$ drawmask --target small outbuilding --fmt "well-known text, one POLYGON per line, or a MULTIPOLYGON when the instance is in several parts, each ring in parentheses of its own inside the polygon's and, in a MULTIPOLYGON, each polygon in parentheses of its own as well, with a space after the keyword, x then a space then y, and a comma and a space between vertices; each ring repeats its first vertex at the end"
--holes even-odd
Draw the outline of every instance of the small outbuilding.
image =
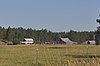
POLYGON ((22 44, 33 44, 34 42, 35 41, 31 38, 25 38, 21 41, 19 42, 22 44))
POLYGON ((94 40, 90 40, 85 42, 88 44, 96 44, 96 41, 94 40))

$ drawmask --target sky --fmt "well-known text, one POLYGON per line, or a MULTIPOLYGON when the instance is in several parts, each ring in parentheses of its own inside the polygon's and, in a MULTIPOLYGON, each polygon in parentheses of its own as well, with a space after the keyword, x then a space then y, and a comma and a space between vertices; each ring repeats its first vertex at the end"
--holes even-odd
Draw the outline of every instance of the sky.
POLYGON ((10 26, 10 27, 14 27, 18 28, 16 27, 30 28, 38 30, 45 29, 55 32, 67 32, 71 30, 80 31, 95 31, 97 26, 99 26, 100 25, 96 23, 96 19, 99 18, 100 10, 100 0, 0 0, 0 26, 4 27, 6 28, 10 26))

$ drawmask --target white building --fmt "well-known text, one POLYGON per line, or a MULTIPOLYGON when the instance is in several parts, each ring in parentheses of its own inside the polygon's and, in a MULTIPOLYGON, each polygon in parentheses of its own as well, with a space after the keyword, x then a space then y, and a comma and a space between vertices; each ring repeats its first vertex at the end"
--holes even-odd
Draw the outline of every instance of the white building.
POLYGON ((68 38, 61 38, 61 40, 67 44, 77 44, 77 42, 72 41, 68 38))
POLYGON ((35 41, 31 38, 25 38, 21 41, 19 42, 22 44, 33 44, 34 42, 35 41))
POLYGON ((88 44, 95 44, 97 43, 93 40, 90 40, 85 42, 88 44))

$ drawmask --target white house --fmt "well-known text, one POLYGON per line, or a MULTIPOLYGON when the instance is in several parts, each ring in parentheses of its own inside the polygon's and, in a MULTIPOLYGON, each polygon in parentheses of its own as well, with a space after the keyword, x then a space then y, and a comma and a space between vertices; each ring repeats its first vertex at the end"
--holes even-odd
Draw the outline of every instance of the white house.
POLYGON ((25 38, 21 41, 19 42, 22 44, 33 44, 34 42, 35 41, 31 38, 25 38))

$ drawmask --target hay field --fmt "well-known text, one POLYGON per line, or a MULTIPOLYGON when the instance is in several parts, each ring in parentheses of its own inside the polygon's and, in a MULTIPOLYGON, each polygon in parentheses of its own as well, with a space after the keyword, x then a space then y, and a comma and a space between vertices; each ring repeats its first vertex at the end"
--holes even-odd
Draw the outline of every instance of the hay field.
POLYGON ((90 45, 0 45, 0 66, 100 66, 100 46, 90 45))

